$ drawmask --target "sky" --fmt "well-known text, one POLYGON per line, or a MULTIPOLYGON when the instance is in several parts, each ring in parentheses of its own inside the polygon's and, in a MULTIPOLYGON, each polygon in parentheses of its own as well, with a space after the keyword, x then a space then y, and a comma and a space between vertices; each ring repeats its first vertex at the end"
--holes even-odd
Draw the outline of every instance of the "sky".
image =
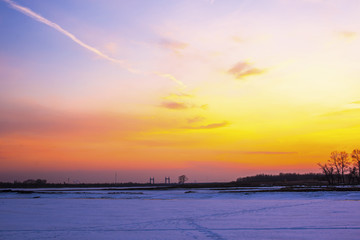
POLYGON ((232 181, 239 177, 261 173, 298 172, 320 172, 317 163, 326 161, 332 151, 349 151, 360 147, 360 14, 360 1, 353 0, 151 0, 120 1, 116 0, 70 0, 56 1, 34 0, 0 0, 0 181, 21 181, 31 178, 45 178, 51 182, 114 182, 116 173, 118 182, 147 182, 151 176, 159 183, 169 176, 173 182, 182 174, 188 175, 189 182, 232 181))

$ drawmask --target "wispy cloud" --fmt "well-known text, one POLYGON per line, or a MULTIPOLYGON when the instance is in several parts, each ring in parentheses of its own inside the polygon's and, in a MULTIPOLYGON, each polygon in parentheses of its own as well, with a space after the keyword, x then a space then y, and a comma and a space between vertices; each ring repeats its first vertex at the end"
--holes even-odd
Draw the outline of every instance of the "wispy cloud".
POLYGON ((177 101, 167 100, 169 101, 166 101, 162 102, 160 106, 168 109, 179 110, 189 109, 194 108, 199 108, 205 110, 209 107, 208 106, 207 104, 200 105, 189 103, 188 103, 177 101))
POLYGON ((188 104, 180 102, 171 101, 161 102, 161 107, 168 108, 166 109, 181 110, 190 108, 192 107, 188 105, 188 104))
POLYGON ((358 32, 348 31, 341 31, 337 33, 339 34, 338 35, 341 37, 348 39, 352 39, 356 38, 358 34, 356 33, 358 32))
POLYGON ((351 116, 353 118, 358 117, 356 118, 360 117, 360 109, 358 108, 354 108, 352 109, 348 109, 339 111, 331 112, 320 115, 320 117, 342 117, 346 116, 350 117, 351 116))
POLYGON ((278 151, 236 151, 231 150, 227 151, 221 151, 221 153, 232 154, 243 154, 248 155, 246 154, 253 155, 282 155, 293 154, 297 154, 297 152, 278 151))
POLYGON ((229 122, 225 121, 218 123, 213 123, 206 125, 197 126, 193 126, 185 127, 187 129, 213 129, 225 127, 229 125, 229 122))
POLYGON ((265 72, 265 70, 263 69, 254 68, 250 63, 239 61, 241 62, 236 63, 232 68, 228 70, 228 73, 234 75, 237 79, 241 79, 252 75, 257 75, 261 74, 265 72))
POLYGON ((182 50, 183 50, 188 47, 188 44, 183 42, 167 39, 162 39, 159 43, 160 46, 164 48, 168 49, 176 53, 178 53, 182 50))
POLYGON ((209 3, 212 4, 216 1, 214 0, 204 0, 204 1, 209 3))
POLYGON ((206 117, 201 116, 197 116, 192 118, 187 119, 187 122, 190 123, 195 123, 200 122, 206 119, 204 118, 206 117))
POLYGON ((26 7, 20 5, 11 0, 3 0, 6 2, 14 9, 28 16, 33 19, 51 27, 69 38, 76 43, 86 49, 94 53, 100 57, 104 59, 120 65, 122 67, 129 71, 134 73, 138 71, 128 66, 128 64, 124 61, 119 59, 113 58, 105 54, 99 50, 85 43, 78 38, 74 35, 57 24, 43 17, 37 13, 26 7))
POLYGON ((243 43, 244 41, 244 39, 237 36, 233 36, 232 39, 234 41, 238 43, 243 43))
POLYGON ((186 93, 181 92, 179 93, 172 93, 165 97, 164 96, 165 100, 167 98, 190 98, 194 97, 193 95, 186 93))
POLYGON ((155 75, 168 79, 169 79, 175 83, 177 84, 180 89, 185 89, 186 87, 186 86, 183 82, 179 80, 175 77, 173 75, 166 73, 154 72, 155 75))

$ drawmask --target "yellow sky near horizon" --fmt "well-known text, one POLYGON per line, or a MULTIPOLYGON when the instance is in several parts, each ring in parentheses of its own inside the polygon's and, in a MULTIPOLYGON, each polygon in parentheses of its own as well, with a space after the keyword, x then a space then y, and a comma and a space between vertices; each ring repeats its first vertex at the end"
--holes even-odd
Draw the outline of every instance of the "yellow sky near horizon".
POLYGON ((359 16, 360 4, 356 1, 279 1, 174 1, 170 3, 137 1, 133 3, 110 1, 102 7, 100 1, 89 4, 81 13, 81 3, 26 3, 10 1, 1 2, 3 16, 0 20, 1 35, 6 36, 0 43, 3 52, 0 56, 0 166, 3 172, 24 171, 110 170, 115 169, 126 171, 141 169, 152 171, 167 169, 179 169, 197 172, 199 167, 208 163, 215 171, 220 165, 219 175, 226 179, 229 169, 238 171, 240 175, 250 169, 262 172, 277 170, 318 171, 317 163, 326 161, 331 151, 350 151, 359 147, 360 125, 360 87, 358 63, 360 59, 359 16), (16 27, 15 22, 25 23, 27 27, 16 27), (117 15, 115 9, 123 14, 117 15))

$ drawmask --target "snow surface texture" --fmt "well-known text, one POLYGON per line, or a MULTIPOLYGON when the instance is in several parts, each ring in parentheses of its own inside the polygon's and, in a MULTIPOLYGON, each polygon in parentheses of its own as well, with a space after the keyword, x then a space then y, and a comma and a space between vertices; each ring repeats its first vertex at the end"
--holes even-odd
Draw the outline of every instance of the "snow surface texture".
POLYGON ((298 193, 290 192, 238 193, 215 190, 193 190, 189 193, 185 190, 142 191, 96 190, 85 190, 59 191, 54 189, 25 194, 13 193, 0 193, 0 239, 127 239, 278 239, 360 239, 360 192, 306 192, 298 193))

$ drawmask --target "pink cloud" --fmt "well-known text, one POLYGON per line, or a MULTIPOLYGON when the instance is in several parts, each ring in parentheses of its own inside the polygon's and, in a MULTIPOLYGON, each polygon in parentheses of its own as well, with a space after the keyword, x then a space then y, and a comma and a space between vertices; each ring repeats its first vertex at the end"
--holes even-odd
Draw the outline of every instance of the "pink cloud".
POLYGON ((237 79, 241 79, 245 77, 253 75, 257 75, 261 74, 265 72, 266 71, 262 69, 254 68, 251 64, 244 62, 237 62, 232 68, 228 70, 228 73, 234 75, 237 79))
POLYGON ((165 101, 167 102, 162 102, 161 106, 165 108, 176 110, 181 110, 190 108, 190 106, 188 104, 179 102, 169 101, 165 101))
POLYGON ((177 53, 182 50, 183 50, 188 47, 188 44, 186 43, 174 40, 166 39, 162 39, 159 43, 161 47, 171 50, 177 53))
POLYGON ((182 110, 194 108, 199 108, 205 110, 208 108, 208 104, 198 105, 190 103, 179 102, 175 101, 169 101, 171 100, 162 102, 160 106, 164 108, 175 110, 182 110))

